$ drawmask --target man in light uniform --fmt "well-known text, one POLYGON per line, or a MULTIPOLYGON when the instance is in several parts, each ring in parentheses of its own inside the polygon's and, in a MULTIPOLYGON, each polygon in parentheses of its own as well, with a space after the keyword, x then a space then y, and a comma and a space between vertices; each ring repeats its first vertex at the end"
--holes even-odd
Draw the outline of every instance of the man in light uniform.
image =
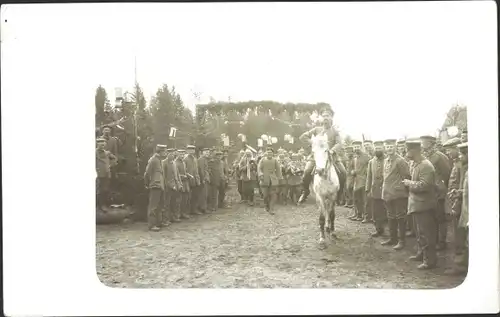
MULTIPOLYGON (((321 125, 314 128, 302 134, 299 138, 303 142, 311 143, 312 136, 314 136, 325 133, 328 138, 328 145, 331 154, 335 154, 333 149, 336 144, 341 144, 340 136, 337 130, 332 125, 334 112, 330 109, 324 109, 321 113, 321 125)), ((299 199, 299 204, 305 201, 310 193, 309 188, 313 178, 313 173, 315 166, 314 159, 310 157, 306 166, 304 173, 302 186, 303 190, 301 197, 299 199)), ((340 188, 343 188, 345 183, 346 173, 345 168, 335 155, 334 160, 334 164, 339 178, 340 188)))
POLYGON ((166 155, 166 145, 156 145, 156 152, 149 160, 144 175, 144 180, 145 186, 149 191, 148 222, 148 229, 152 231, 159 231, 162 224, 162 210, 164 206, 164 198, 165 182, 162 161, 166 155))
POLYGON ((384 179, 382 192, 382 196, 384 200, 387 211, 387 215, 388 219, 390 236, 389 240, 382 242, 382 245, 393 245, 395 250, 403 249, 405 245, 406 229, 406 222, 408 206, 408 190, 404 187, 403 182, 411 178, 408 164, 401 156, 396 153, 396 139, 389 139, 384 142, 385 145, 386 157, 384 164, 384 179))
POLYGON ((371 158, 368 154, 363 151, 362 145, 362 141, 355 141, 352 143, 354 150, 355 154, 354 159, 354 170, 351 171, 351 173, 354 177, 354 184, 353 189, 354 203, 356 214, 350 218, 351 220, 360 221, 367 219, 366 208, 365 210, 366 200, 366 191, 365 191, 367 172, 368 164, 371 158))

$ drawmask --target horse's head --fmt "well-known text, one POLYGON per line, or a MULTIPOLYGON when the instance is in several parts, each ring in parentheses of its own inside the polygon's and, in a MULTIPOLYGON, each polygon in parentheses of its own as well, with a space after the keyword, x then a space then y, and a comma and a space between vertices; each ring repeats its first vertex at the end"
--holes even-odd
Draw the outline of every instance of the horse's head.
POLYGON ((324 178, 326 175, 325 170, 327 166, 329 155, 328 140, 326 134, 314 136, 311 139, 312 151, 315 162, 316 168, 316 173, 320 176, 324 178))

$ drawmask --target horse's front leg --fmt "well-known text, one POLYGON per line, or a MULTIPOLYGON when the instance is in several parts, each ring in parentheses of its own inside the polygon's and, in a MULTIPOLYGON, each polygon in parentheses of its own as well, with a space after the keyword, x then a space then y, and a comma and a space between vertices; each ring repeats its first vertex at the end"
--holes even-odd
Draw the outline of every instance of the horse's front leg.
POLYGON ((317 197, 318 202, 319 218, 320 235, 319 240, 319 247, 323 249, 324 248, 326 247, 325 240, 325 229, 324 231, 325 223, 325 219, 323 206, 319 199, 318 198, 320 197, 317 197))

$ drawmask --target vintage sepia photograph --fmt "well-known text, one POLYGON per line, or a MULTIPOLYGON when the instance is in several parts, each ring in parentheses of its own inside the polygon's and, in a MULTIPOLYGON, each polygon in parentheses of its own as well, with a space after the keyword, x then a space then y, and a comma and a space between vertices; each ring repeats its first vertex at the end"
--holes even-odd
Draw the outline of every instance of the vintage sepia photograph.
MULTIPOLYGON (((170 18, 132 25, 139 36, 122 48, 122 55, 109 62, 95 90, 97 275, 106 286, 125 288, 367 288, 440 289, 461 285, 468 271, 468 164, 467 113, 471 92, 464 88, 473 77, 456 75, 468 71, 462 43, 473 38, 456 37, 464 26, 460 20, 433 27, 418 26, 418 17, 407 10, 396 16, 373 12, 372 20, 390 19, 400 27, 387 29, 386 23, 370 23, 371 29, 355 27, 358 19, 342 18, 343 10, 331 10, 303 23, 297 23, 299 17, 283 8, 278 25, 273 25, 274 10, 263 12, 257 24, 252 17, 240 15, 239 5, 220 4, 236 14, 217 9, 205 12, 209 20, 225 20, 223 26, 209 23, 194 32, 184 26, 184 14, 205 21, 192 10, 200 6, 172 5, 164 7, 170 18), (167 29, 175 30, 168 38, 170 45, 154 40, 167 29), (231 38, 226 34, 228 25, 239 31, 231 38), (401 28, 407 28, 407 38, 396 37, 401 28), (416 49, 432 46, 432 52, 416 49)), ((111 24, 127 28, 119 18, 111 24)))
POLYGON ((260 3, 141 3, 2 5, 2 123, 4 222, 5 280, 10 286, 9 315, 198 315, 265 314, 464 313, 498 310, 499 257, 498 226, 498 114, 496 5, 490 1, 388 2, 260 3), (30 296, 34 298, 29 306, 19 299, 30 296), (469 142, 472 180, 469 188, 469 142), (26 186, 35 192, 20 196, 26 186))

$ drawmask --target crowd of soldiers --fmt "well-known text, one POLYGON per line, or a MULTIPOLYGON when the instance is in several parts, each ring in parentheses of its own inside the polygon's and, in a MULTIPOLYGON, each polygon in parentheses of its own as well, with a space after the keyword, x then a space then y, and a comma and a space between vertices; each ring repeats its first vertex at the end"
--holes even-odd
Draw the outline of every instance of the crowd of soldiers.
MULTIPOLYGON (((327 133, 336 168, 342 183, 336 204, 351 208, 350 220, 374 225, 373 237, 383 237, 387 230, 389 238, 380 243, 385 246, 392 246, 394 250, 404 250, 407 238, 416 237, 418 251, 409 259, 420 262, 418 269, 429 269, 437 266, 437 251, 448 249, 448 227, 452 228, 452 241, 455 257, 454 266, 446 270, 446 274, 466 274, 468 263, 468 160, 467 131, 463 131, 461 136, 440 145, 433 136, 423 136, 416 140, 355 141, 349 146, 340 146, 338 133, 332 130, 333 111, 327 109, 323 114, 323 126, 314 128, 300 136, 303 141, 318 133, 327 133)), ((270 146, 264 151, 241 150, 233 163, 229 165, 227 152, 205 147, 198 156, 194 145, 189 145, 184 149, 175 149, 159 144, 147 164, 144 175, 144 185, 149 190, 148 229, 154 231, 199 214, 210 213, 225 207, 225 196, 231 176, 236 178, 242 202, 254 207, 256 193, 263 198, 265 211, 273 215, 275 203, 300 205, 307 199, 314 169, 313 155, 309 154, 302 148, 295 153, 280 148, 276 151, 270 146)), ((112 152, 113 142, 106 130, 97 141, 97 209, 106 211, 109 179, 116 157, 112 152)))

